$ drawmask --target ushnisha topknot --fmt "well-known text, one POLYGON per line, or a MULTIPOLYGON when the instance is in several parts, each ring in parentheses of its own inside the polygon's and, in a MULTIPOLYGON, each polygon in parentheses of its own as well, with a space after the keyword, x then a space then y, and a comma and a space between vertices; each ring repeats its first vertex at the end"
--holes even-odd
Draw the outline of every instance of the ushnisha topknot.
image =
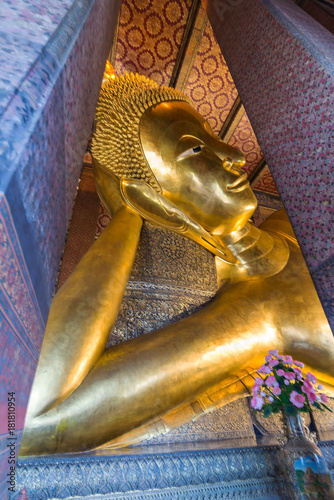
POLYGON ((92 143, 92 154, 99 163, 112 171, 118 178, 125 177, 140 179, 146 182, 157 191, 161 193, 161 189, 142 151, 139 133, 139 125, 142 115, 151 107, 162 102, 171 101, 185 101, 190 103, 188 98, 175 89, 165 86, 161 86, 144 76, 131 73, 118 76, 114 75, 102 85, 100 93, 95 117, 96 123, 96 128, 92 143))

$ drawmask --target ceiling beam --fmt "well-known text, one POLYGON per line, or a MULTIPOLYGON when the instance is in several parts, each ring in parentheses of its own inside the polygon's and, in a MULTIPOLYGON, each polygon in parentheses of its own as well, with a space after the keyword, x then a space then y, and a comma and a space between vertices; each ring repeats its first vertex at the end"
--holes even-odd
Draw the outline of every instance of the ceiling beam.
POLYGON ((117 22, 115 27, 113 39, 112 44, 108 57, 108 59, 114 68, 115 65, 116 51, 118 39, 119 25, 121 13, 121 8, 118 15, 118 17, 117 22))
POLYGON ((263 157, 255 168, 248 177, 248 180, 251 185, 267 165, 267 163, 264 157, 263 157))
POLYGON ((294 0, 294 3, 301 8, 303 8, 305 3, 307 2, 304 0, 294 0))
POLYGON ((229 142, 245 113, 245 110, 240 98, 238 95, 224 123, 218 135, 225 143, 229 142))
MULTIPOLYGON (((193 0, 188 17, 180 46, 177 55, 169 85, 171 87, 177 88, 181 91, 184 89, 180 89, 178 83, 179 78, 184 62, 186 54, 196 21, 201 5, 201 0, 193 0)), ((191 67, 190 69, 188 73, 190 73, 191 67)))

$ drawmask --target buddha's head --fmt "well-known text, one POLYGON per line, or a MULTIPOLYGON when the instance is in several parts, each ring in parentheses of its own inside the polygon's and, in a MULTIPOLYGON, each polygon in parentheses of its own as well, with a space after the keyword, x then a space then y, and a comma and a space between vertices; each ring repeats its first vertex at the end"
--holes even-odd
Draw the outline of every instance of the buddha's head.
POLYGON ((190 104, 186 97, 174 89, 160 86, 143 76, 128 74, 112 79, 103 85, 99 99, 96 116, 96 131, 93 142, 93 157, 103 166, 108 168, 119 178, 141 179, 212 234, 221 235, 227 234, 241 227, 245 224, 256 208, 256 199, 247 180, 246 175, 240 168, 245 162, 244 156, 236 149, 224 143, 212 130, 209 124, 190 104))

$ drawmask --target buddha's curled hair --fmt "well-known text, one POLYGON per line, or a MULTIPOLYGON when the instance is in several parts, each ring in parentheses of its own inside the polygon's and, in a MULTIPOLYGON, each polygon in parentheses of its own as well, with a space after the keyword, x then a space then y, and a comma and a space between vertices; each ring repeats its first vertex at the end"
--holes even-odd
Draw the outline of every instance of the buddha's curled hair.
POLYGON ((92 153, 95 159, 102 165, 110 169, 118 178, 123 177, 142 179, 153 187, 156 191, 161 192, 161 188, 152 172, 142 151, 139 133, 139 126, 140 120, 145 111, 154 105, 162 102, 179 100, 190 102, 185 96, 175 89, 164 86, 160 86, 151 80, 143 76, 131 73, 110 78, 101 88, 95 117, 96 121, 96 130, 93 138, 92 153))

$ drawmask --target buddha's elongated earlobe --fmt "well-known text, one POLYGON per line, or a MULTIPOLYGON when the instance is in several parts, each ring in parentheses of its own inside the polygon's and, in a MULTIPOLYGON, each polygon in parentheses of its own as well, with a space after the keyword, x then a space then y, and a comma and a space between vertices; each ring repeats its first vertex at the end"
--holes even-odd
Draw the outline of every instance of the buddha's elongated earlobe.
POLYGON ((121 178, 120 183, 121 194, 125 203, 134 211, 153 224, 170 230, 176 233, 186 237, 196 242, 229 264, 238 264, 237 260, 228 249, 227 249, 217 240, 201 226, 192 219, 175 205, 157 192, 145 182, 137 179, 121 178))

